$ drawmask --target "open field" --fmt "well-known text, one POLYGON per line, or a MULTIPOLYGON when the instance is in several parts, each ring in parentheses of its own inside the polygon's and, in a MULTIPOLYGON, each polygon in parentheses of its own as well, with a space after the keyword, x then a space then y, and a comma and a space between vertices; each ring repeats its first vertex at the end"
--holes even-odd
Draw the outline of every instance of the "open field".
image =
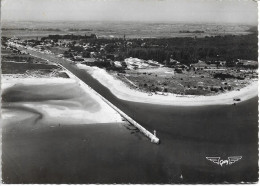
MULTIPOLYGON (((147 68, 149 69, 131 70, 126 70, 125 73, 117 73, 117 77, 133 88, 133 84, 141 91, 149 93, 164 92, 165 94, 170 93, 184 95, 213 95, 219 93, 227 92, 231 90, 236 90, 240 89, 244 87, 252 81, 250 77, 255 71, 249 71, 249 75, 245 79, 241 80, 236 80, 236 78, 225 79, 215 78, 214 79, 214 75, 217 74, 219 69, 213 70, 212 71, 198 70, 183 71, 182 73, 176 73, 173 69, 169 68, 147 68)), ((224 69, 225 73, 233 72, 234 76, 238 76, 245 75, 241 72, 238 72, 234 69, 224 69)))
POLYGON ((11 50, 2 48, 2 59, 1 64, 2 74, 16 74, 17 77, 31 77, 29 76, 38 77, 59 77, 68 78, 68 76, 64 73, 62 69, 56 65, 51 63, 46 60, 45 60, 31 56, 28 54, 19 54, 15 53, 11 50))

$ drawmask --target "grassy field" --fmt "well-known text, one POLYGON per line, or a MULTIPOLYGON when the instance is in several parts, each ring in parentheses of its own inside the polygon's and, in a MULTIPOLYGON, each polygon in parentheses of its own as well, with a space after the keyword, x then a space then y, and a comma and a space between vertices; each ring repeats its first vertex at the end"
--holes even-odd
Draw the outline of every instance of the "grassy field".
MULTIPOLYGON (((218 73, 215 71, 206 71, 202 70, 192 71, 194 70, 187 71, 183 71, 183 73, 177 73, 171 68, 152 68, 150 69, 128 70, 127 69, 126 73, 117 73, 117 78, 123 81, 133 88, 138 88, 142 91, 147 92, 162 92, 178 94, 187 95, 208 95, 215 94, 218 92, 223 92, 231 90, 235 90, 239 89, 243 87, 249 83, 250 77, 247 77, 243 80, 238 80, 234 78, 227 79, 214 78, 214 74, 218 73)), ((242 73, 230 69, 227 71, 233 72, 236 76, 240 76, 242 73)))
POLYGON ((2 60, 1 64, 2 74, 18 74, 28 76, 43 77, 45 76, 50 77, 48 76, 55 77, 61 77, 68 78, 68 77, 66 73, 62 71, 61 67, 58 66, 50 63, 47 61, 40 58, 37 58, 28 54, 19 54, 15 53, 11 50, 2 48, 2 60))

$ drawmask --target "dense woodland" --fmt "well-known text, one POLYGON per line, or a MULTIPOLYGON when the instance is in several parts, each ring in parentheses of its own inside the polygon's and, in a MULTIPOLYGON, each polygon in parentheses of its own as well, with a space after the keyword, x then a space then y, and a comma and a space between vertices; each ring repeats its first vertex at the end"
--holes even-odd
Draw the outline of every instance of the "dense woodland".
MULTIPOLYGON (((140 42, 147 44, 143 47, 135 47, 128 50, 127 55, 133 57, 144 59, 153 59, 159 62, 167 61, 170 57, 181 62, 185 64, 195 63, 199 60, 211 61, 220 60, 224 60, 230 63, 239 59, 244 59, 253 60, 257 61, 258 53, 258 49, 257 44, 258 42, 256 34, 249 34, 251 35, 239 36, 222 36, 199 38, 178 38, 156 39, 145 39, 140 42)), ((137 43, 138 43, 138 40, 132 40, 137 43)))
POLYGON ((227 61, 229 65, 233 65, 231 64, 238 59, 244 59, 253 60, 257 61, 258 55, 258 44, 257 33, 248 35, 240 36, 235 36, 231 35, 227 36, 220 36, 200 38, 177 38, 135 39, 129 39, 126 41, 127 45, 126 44, 118 47, 115 43, 119 42, 124 43, 123 39, 102 39, 92 40, 93 44, 106 44, 106 52, 113 53, 119 50, 119 56, 134 57, 146 60, 152 59, 161 63, 167 63, 170 58, 177 60, 185 64, 189 64, 198 62, 198 60, 213 61, 223 60, 227 61))
POLYGON ((218 61, 227 61, 227 66, 232 66, 237 59, 257 60, 258 56, 258 45, 257 32, 251 33, 253 34, 236 36, 232 35, 207 37, 203 38, 190 37, 182 38, 149 38, 143 39, 103 38, 96 38, 95 33, 90 36, 68 35, 50 35, 41 39, 41 41, 48 39, 52 39, 55 43, 60 39, 66 39, 73 40, 73 44, 69 46, 71 50, 82 52, 86 54, 90 52, 99 52, 102 45, 103 46, 107 54, 116 54, 116 60, 122 60, 127 57, 134 57, 146 60, 151 59, 167 65, 171 58, 185 64, 197 63, 199 59, 207 62, 218 61), (89 43, 92 47, 85 49, 81 46, 87 43, 89 43), (81 45, 74 46, 77 42, 81 45))

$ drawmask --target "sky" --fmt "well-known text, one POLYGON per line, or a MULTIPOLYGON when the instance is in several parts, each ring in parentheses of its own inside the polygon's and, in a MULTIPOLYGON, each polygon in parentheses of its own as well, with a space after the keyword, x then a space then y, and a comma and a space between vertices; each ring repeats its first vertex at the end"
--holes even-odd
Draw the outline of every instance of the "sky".
POLYGON ((21 21, 54 21, 58 20, 81 21, 145 21, 168 22, 188 22, 227 23, 257 24, 257 3, 252 0, 1 0, 1 17, 2 21, 10 20, 21 21))

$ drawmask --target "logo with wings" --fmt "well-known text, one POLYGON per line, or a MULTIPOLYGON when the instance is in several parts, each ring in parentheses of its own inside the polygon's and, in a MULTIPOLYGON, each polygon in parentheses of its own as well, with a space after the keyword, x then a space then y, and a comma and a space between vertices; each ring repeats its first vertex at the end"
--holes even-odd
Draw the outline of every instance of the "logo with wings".
POLYGON ((227 157, 229 158, 225 160, 220 158, 221 157, 206 157, 206 159, 216 164, 221 166, 222 167, 224 165, 230 165, 240 160, 241 158, 242 160, 242 156, 230 156, 232 157, 227 157))

